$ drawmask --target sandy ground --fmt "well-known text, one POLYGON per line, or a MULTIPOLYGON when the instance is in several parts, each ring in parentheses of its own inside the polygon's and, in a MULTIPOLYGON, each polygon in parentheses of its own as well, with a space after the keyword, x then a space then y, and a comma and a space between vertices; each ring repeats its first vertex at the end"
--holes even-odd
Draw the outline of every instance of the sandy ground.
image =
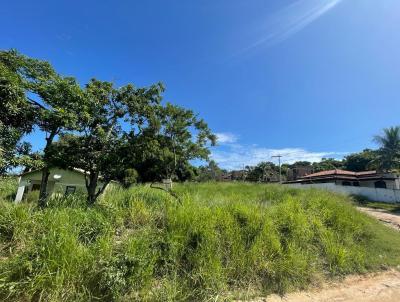
POLYGON ((352 276, 339 283, 329 283, 318 289, 308 291, 289 294, 284 297, 280 297, 276 295, 272 295, 267 298, 262 298, 250 300, 252 302, 339 302, 400 302, 400 271, 391 270, 386 272, 361 276, 352 276))
MULTIPOLYGON (((398 214, 391 213, 384 210, 367 208, 365 207, 358 207, 358 211, 359 210, 363 212, 376 218, 385 224, 400 231, 400 215, 398 214)), ((398 302, 399 300, 400 302, 400 296, 399 298, 398 302)))
MULTIPOLYGON (((283 297, 272 295, 266 298, 260 298, 249 301, 254 302, 339 302, 400 302, 400 272, 396 270, 391 270, 386 272, 371 274, 360 276, 350 276, 341 282, 333 283, 328 283, 317 289, 289 294, 283 297)), ((400 231, 400 215, 391 213, 384 210, 374 209, 359 207, 359 210, 378 219, 383 223, 395 229, 400 231)))

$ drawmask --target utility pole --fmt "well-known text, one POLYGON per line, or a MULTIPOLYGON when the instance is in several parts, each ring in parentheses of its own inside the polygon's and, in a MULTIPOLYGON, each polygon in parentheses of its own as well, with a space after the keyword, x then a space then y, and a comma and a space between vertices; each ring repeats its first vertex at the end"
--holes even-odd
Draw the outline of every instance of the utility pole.
POLYGON ((281 158, 284 156, 280 155, 275 155, 277 156, 272 156, 272 158, 278 158, 279 164, 279 183, 282 183, 281 172, 281 158))

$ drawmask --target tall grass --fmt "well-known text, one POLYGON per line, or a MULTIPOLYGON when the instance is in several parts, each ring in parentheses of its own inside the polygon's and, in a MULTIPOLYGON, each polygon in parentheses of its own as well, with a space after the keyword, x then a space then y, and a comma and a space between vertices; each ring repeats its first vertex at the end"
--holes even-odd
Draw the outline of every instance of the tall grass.
POLYGON ((108 192, 95 207, 86 207, 82 196, 71 196, 52 200, 46 210, 38 210, 31 204, 16 205, 0 201, 0 300, 17 301, 190 301, 229 300, 238 295, 281 293, 306 287, 315 280, 380 269, 400 264, 400 235, 357 211, 344 196, 314 190, 307 191, 290 189, 284 187, 252 184, 209 184, 180 184, 175 189, 180 202, 167 193, 144 186, 127 190, 116 188, 108 192))
POLYGON ((13 201, 15 198, 16 193, 18 184, 18 181, 16 177, 8 176, 0 176, 0 200, 9 201, 13 201))

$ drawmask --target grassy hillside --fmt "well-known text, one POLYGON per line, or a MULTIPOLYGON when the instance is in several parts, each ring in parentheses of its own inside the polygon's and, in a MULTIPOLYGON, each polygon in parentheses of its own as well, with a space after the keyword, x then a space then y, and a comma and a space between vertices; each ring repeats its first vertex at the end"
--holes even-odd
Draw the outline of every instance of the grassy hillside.
POLYGON ((76 197, 54 200, 46 210, 38 210, 31 204, 16 205, 0 200, 0 300, 19 301, 166 301, 230 300, 237 295, 277 293, 303 288, 318 280, 384 268, 400 264, 400 235, 355 210, 350 201, 341 196, 319 191, 303 191, 274 186, 251 184, 225 184, 191 184, 179 185, 175 188, 180 201, 162 191, 144 187, 136 187, 129 190, 117 189, 108 192, 97 206, 85 208, 84 198, 76 197))

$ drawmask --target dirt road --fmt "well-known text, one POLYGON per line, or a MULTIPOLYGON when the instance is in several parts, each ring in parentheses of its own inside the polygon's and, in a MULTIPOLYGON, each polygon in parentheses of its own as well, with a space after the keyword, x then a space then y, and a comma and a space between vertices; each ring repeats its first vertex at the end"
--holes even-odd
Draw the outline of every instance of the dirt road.
MULTIPOLYGON (((376 218, 380 221, 389 226, 395 229, 400 231, 400 215, 398 214, 391 213, 387 211, 378 209, 375 209, 363 207, 358 207, 357 209, 367 214, 376 218)), ((399 296, 399 300, 400 302, 400 298, 399 296)))
POLYGON ((252 302, 340 302, 400 302, 400 271, 392 270, 386 272, 361 276, 352 276, 339 283, 329 283, 318 289, 308 291, 289 294, 283 298, 275 295, 272 295, 267 298, 262 298, 250 300, 252 302))

